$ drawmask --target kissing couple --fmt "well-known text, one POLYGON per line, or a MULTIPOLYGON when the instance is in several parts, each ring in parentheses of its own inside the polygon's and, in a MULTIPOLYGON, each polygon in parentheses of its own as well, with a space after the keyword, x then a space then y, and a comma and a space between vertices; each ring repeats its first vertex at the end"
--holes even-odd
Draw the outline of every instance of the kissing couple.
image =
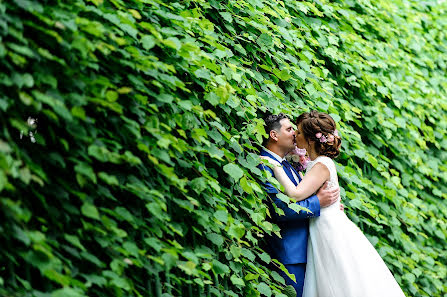
POLYGON ((298 297, 375 297, 383 296, 392 297, 406 297, 380 256, 362 232, 346 215, 340 202, 340 193, 336 167, 333 159, 339 155, 342 141, 332 117, 325 113, 312 111, 300 115, 296 121, 296 132, 290 120, 285 114, 269 115, 264 120, 268 136, 260 155, 264 162, 257 167, 268 172, 284 187, 284 192, 300 206, 307 208, 310 212, 303 211, 295 212, 276 196, 280 192, 269 182, 264 182, 263 186, 271 201, 269 207, 273 222, 281 228, 281 238, 274 235, 267 237, 267 250, 273 258, 279 260, 296 279, 296 283, 280 270, 287 284, 294 286, 298 297), (295 145, 301 149, 306 149, 310 160, 304 177, 285 160, 285 155, 295 149, 295 145), (274 209, 273 203, 285 213, 279 216, 274 209))

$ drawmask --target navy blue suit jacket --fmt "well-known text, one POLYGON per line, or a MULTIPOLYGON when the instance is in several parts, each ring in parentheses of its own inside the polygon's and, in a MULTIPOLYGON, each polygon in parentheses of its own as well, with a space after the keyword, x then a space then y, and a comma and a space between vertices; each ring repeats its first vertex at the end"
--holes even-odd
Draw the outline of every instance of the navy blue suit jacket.
MULTIPOLYGON (((274 209, 273 204, 269 203, 269 208, 272 219, 281 229, 280 233, 282 238, 280 238, 273 234, 267 238, 268 249, 272 257, 277 259, 284 264, 307 263, 307 246, 309 231, 309 217, 320 216, 320 206, 318 198, 314 195, 302 201, 296 202, 297 204, 310 210, 312 214, 302 210, 298 213, 288 207, 288 205, 275 196, 279 191, 269 182, 261 183, 271 199, 271 202, 284 211, 284 215, 278 215, 274 209)), ((260 155, 269 157, 279 162, 282 160, 278 160, 265 150, 262 150, 260 155)), ((273 171, 270 167, 260 164, 257 168, 268 171, 274 176, 273 171)), ((289 170, 285 168, 285 171, 294 184, 299 184, 294 179, 289 170)), ((301 181, 299 174, 295 171, 297 178, 301 181)))

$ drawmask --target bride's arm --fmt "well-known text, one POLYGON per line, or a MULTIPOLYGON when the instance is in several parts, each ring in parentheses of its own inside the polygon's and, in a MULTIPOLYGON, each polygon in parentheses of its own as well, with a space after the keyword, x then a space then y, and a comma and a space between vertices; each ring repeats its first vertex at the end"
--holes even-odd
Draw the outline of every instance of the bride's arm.
POLYGON ((283 185, 285 190, 285 194, 297 201, 303 200, 307 198, 313 194, 323 185, 325 181, 329 180, 330 174, 328 168, 324 165, 320 163, 316 163, 312 168, 304 177, 300 183, 296 187, 293 183, 289 178, 282 167, 274 166, 273 169, 275 176, 279 182, 283 185))

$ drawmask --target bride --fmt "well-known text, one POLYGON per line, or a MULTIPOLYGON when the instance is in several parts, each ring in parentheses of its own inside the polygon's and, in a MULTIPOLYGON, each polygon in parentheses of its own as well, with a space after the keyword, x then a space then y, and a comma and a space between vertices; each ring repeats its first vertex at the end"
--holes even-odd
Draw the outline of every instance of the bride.
MULTIPOLYGON (((304 285, 303 297, 377 297, 381 296, 394 297, 401 297, 405 296, 395 279, 379 255, 358 227, 354 225, 340 209, 340 197, 338 202, 321 209, 320 217, 312 218, 309 226, 310 238, 308 242, 307 253, 308 257, 304 285)), ((311 162, 308 163, 307 172, 302 181, 296 187, 290 180, 281 167, 271 162, 275 176, 284 187, 286 194, 297 201, 301 201, 317 191, 327 180, 332 187, 338 185, 337 171, 333 159, 338 156, 341 145, 341 139, 337 132, 335 122, 328 114, 312 111, 313 112, 301 114, 297 120, 296 143, 299 148, 305 148, 308 152, 311 162)))

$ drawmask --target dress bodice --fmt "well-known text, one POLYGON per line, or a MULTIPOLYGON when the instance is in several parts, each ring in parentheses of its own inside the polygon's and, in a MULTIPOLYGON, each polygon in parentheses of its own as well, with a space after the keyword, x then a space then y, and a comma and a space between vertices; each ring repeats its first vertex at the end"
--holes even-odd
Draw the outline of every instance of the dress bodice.
MULTIPOLYGON (((318 156, 317 158, 312 161, 308 162, 307 168, 306 172, 309 172, 315 164, 320 163, 321 163, 327 167, 330 173, 330 177, 328 183, 328 187, 331 188, 336 187, 339 185, 336 167, 334 161, 330 158, 326 156, 318 156)), ((336 210, 340 213, 340 197, 339 195, 338 201, 327 207, 325 207, 321 209, 321 213, 324 213, 329 211, 330 210, 336 210)))

